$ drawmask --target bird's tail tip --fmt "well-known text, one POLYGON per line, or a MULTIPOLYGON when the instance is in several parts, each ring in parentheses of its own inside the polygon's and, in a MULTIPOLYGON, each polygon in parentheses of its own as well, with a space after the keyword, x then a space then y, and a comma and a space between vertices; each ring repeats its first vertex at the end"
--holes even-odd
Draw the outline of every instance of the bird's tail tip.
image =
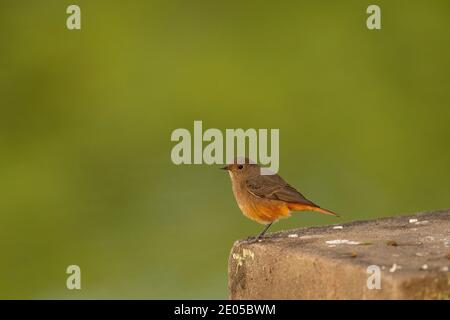
POLYGON ((341 217, 340 214, 338 214, 330 210, 318 207, 311 210, 316 211, 324 214, 331 215, 337 217, 341 217))

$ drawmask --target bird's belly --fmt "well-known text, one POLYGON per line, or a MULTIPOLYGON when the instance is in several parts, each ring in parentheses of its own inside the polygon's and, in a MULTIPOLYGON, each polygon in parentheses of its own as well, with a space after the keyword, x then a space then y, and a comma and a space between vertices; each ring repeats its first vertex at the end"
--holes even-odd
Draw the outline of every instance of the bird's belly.
POLYGON ((287 205, 283 202, 275 200, 261 199, 253 199, 249 197, 242 201, 238 201, 239 206, 244 215, 248 218, 258 222, 258 223, 265 224, 273 222, 281 218, 290 217, 290 210, 287 205))

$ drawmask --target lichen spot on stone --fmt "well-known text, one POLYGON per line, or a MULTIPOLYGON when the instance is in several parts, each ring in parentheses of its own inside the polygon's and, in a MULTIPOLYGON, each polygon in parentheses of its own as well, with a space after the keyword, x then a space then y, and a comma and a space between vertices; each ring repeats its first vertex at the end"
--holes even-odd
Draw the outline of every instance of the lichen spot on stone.
POLYGON ((233 253, 232 258, 237 261, 237 267, 242 266, 246 258, 249 257, 253 259, 254 259, 254 252, 248 249, 243 249, 242 254, 242 255, 238 253, 233 253))

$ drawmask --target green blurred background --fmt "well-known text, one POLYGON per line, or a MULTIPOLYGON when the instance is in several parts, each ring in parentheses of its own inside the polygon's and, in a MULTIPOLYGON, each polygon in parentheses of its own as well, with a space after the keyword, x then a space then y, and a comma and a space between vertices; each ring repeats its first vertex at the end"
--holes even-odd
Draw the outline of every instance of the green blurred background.
POLYGON ((0 5, 0 298, 227 298, 227 257, 234 240, 260 232, 261 226, 243 217, 233 199, 228 175, 211 165, 172 165, 170 133, 180 127, 192 130, 193 120, 202 120, 204 128, 280 128, 280 174, 314 201, 343 215, 341 219, 310 213, 297 214, 276 224, 272 231, 450 207, 450 25, 448 0, 418 1, 305 1, 285 2, 241 1, 4 1, 0 5), (382 7, 382 31, 370 31, 365 27, 367 5, 375 3, 382 7), (82 9, 82 31, 66 30, 66 6, 76 2, 82 9), (70 263, 82 267, 82 290, 67 291, 65 270, 70 263))

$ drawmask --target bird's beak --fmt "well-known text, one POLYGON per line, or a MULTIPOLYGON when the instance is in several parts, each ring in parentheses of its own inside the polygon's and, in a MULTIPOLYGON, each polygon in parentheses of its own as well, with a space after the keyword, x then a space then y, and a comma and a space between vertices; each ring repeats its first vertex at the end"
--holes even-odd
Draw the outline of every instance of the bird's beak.
POLYGON ((225 166, 219 169, 225 170, 229 170, 230 169, 228 165, 226 166, 225 166))

